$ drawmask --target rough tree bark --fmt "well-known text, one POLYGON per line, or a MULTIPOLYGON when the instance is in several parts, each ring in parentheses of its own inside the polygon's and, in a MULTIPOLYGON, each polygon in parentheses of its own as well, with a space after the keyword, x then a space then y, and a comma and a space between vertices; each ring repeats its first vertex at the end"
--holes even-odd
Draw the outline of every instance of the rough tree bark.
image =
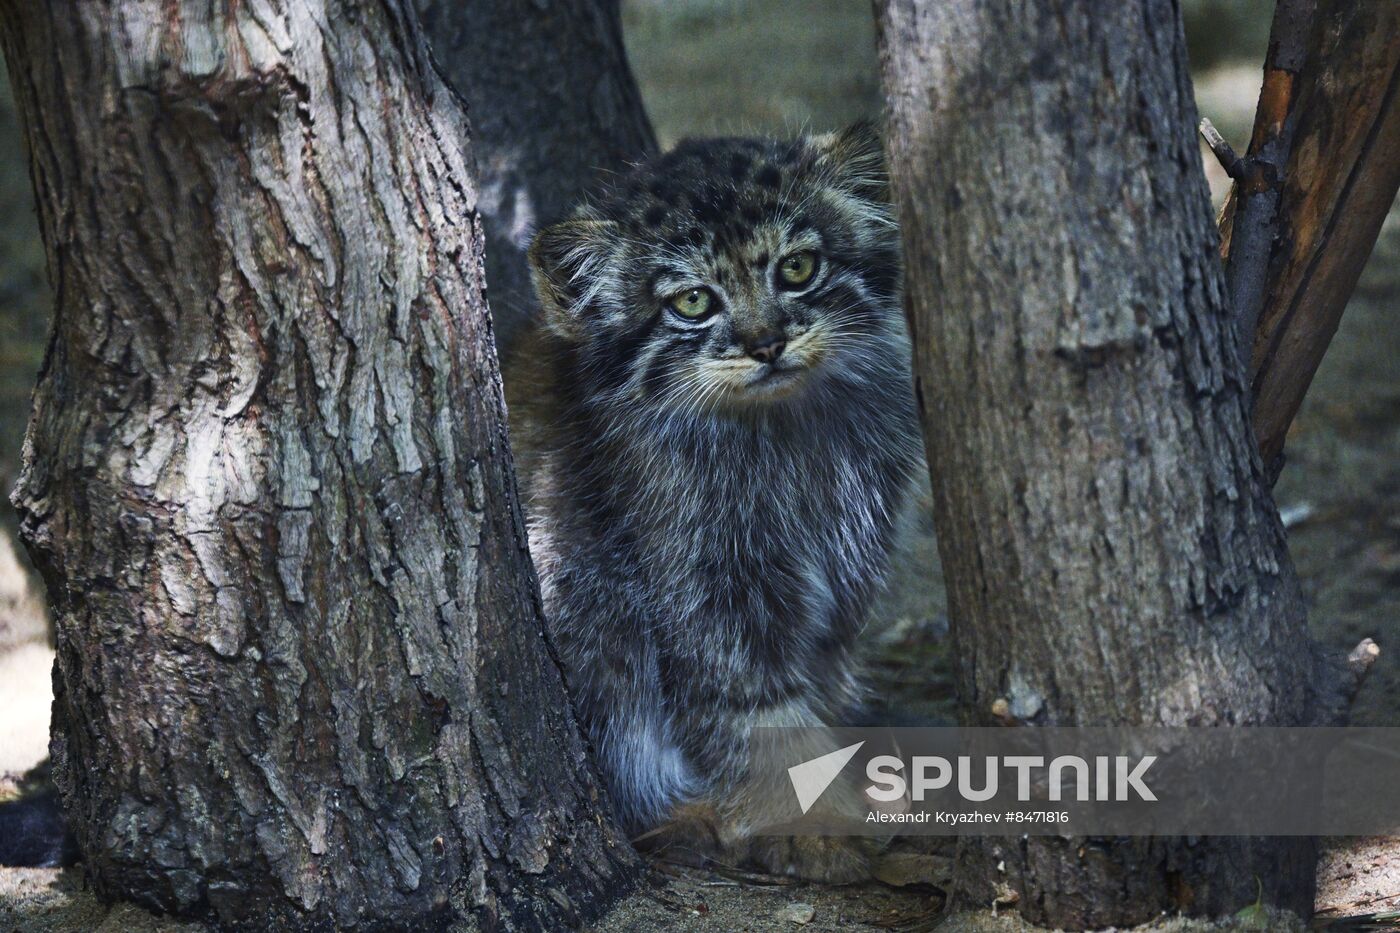
MULTIPOLYGON (((1299 588, 1250 427, 1248 385, 1239 357, 1194 130, 1196 119, 1178 5, 1168 0, 1116 5, 1073 0, 1031 5, 1011 0, 878 0, 881 60, 891 114, 889 149, 906 250, 908 300, 941 554, 948 585, 962 716, 967 724, 1293 724, 1308 719, 1314 671, 1299 588)), ((1004 894, 1033 922, 1076 929, 1138 923, 1165 911, 1223 915, 1254 901, 1258 877, 1266 902, 1310 912, 1315 870, 1311 840, 1217 839, 1036 839, 964 838, 957 882, 962 897, 981 906, 1004 894)))
POLYGON ((487 925, 545 928, 577 922, 630 882, 635 857, 607 820, 556 666, 549 654, 515 492, 482 280, 482 231, 462 109, 431 66, 413 13, 400 2, 111 2, 0 0, 0 32, 23 119, 56 303, 55 329, 39 385, 16 502, 57 618, 53 756, 55 773, 96 890, 164 910, 259 928, 419 922, 467 914, 487 925))
POLYGON ((481 210, 486 225, 488 282, 498 345, 507 353, 534 300, 525 257, 532 232, 560 218, 602 174, 617 171, 654 153, 657 144, 627 59, 622 37, 618 0, 416 0, 436 58, 448 78, 467 100, 476 138, 481 210))

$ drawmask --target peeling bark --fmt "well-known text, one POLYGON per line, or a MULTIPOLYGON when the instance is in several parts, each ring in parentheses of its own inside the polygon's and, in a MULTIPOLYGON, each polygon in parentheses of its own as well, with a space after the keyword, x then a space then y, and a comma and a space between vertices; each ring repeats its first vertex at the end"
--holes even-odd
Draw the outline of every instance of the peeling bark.
MULTIPOLYGON (((1164 0, 1108 5, 1079 0, 1032 5, 1006 0, 878 0, 882 70, 891 112, 891 167, 904 238, 917 393, 923 416, 964 722, 986 726, 1008 717, 1026 725, 1296 725, 1313 715, 1316 664, 1308 642, 1304 604, 1251 430, 1248 395, 1194 132, 1196 116, 1177 4, 1164 0)), ((1265 901, 1308 914, 1314 882, 1313 842, 1306 839, 1085 839, 963 838, 956 885, 965 903, 1012 902, 1031 922, 1077 929, 1141 923, 1166 911, 1221 916, 1254 902, 1258 877, 1265 901)))
POLYGON ((53 756, 56 777, 97 892, 162 910, 257 928, 419 923, 466 915, 487 926, 556 927, 594 914, 633 878, 634 854, 610 823, 547 643, 516 495, 482 280, 482 228, 462 109, 431 66, 415 19, 400 2, 86 2, 0 0, 0 34, 25 129, 56 304, 53 338, 41 376, 16 499, 27 544, 47 582, 57 622, 53 756))
MULTIPOLYGON (((1251 357, 1255 429, 1266 464, 1277 464, 1287 433, 1329 345, 1400 186, 1400 4, 1325 0, 1319 3, 1307 63, 1299 77, 1294 140, 1279 195, 1277 234, 1271 243, 1257 324, 1244 340, 1246 354, 1251 357)), ((1233 265, 1241 219, 1226 205, 1223 249, 1233 265)))
POLYGON ((1299 75, 1308 57, 1308 41, 1317 0, 1278 0, 1275 9, 1252 137, 1232 194, 1232 204, 1225 213, 1236 218, 1233 238, 1223 252, 1225 274, 1236 319, 1242 355, 1247 356, 1263 301, 1273 244, 1279 230, 1279 205, 1284 173, 1292 147, 1297 118, 1299 75))
POLYGON ((521 0, 416 0, 436 58, 450 81, 467 100, 474 128, 481 198, 487 241, 487 275, 498 344, 506 354, 535 301, 525 254, 533 232, 561 218, 600 177, 651 156, 658 148, 623 46, 618 0, 554 0, 544 3, 521 0))

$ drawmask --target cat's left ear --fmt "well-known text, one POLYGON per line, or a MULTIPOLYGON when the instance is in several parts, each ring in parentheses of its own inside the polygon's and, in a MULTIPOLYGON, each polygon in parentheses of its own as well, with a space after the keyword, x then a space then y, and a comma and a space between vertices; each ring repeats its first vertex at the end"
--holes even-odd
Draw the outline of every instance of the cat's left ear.
POLYGON ((826 166, 835 182, 858 196, 882 203, 888 203, 890 199, 889 182, 882 140, 878 129, 872 121, 861 120, 841 130, 815 137, 812 141, 818 153, 818 162, 826 166))
POLYGON ((528 255, 536 292, 541 304, 545 324, 560 337, 577 338, 583 334, 586 316, 601 310, 617 310, 607 287, 613 254, 621 235, 615 222, 578 217, 558 222, 538 232, 533 239, 528 255))

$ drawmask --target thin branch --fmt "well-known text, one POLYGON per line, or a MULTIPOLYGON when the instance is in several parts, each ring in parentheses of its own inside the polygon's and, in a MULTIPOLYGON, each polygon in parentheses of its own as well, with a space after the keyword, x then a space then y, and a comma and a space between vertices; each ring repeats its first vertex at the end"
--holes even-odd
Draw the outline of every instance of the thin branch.
POLYGON ((1201 135, 1229 177, 1238 181, 1243 178, 1246 168, 1244 161, 1208 118, 1202 117, 1198 128, 1201 135))
POLYGON ((1352 704, 1381 653, 1379 646, 1371 638, 1365 638, 1343 658, 1318 646, 1318 666, 1314 681, 1316 705, 1312 724, 1320 726, 1344 725, 1348 721, 1352 704))
POLYGON ((1380 654, 1380 647, 1370 638, 1365 638, 1348 654, 1347 665, 1349 670, 1355 679, 1357 690, 1361 686, 1380 654))

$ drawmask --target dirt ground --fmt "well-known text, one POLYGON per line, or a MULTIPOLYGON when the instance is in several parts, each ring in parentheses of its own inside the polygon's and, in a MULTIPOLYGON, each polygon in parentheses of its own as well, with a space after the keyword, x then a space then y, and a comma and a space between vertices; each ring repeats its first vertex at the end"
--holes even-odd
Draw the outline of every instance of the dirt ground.
MULTIPOLYGON (((1386 651, 1354 708, 1357 723, 1400 726, 1400 722, 1400 542, 1400 326, 1400 219, 1393 213, 1289 440, 1289 462, 1277 489, 1278 504, 1290 520, 1290 545, 1310 599, 1314 637, 1340 653, 1368 634, 1386 651)), ((826 128, 878 112, 878 89, 868 0, 749 0, 629 0, 625 3, 628 44, 654 121, 664 143, 686 135, 826 128)), ((748 876, 655 872, 651 880, 594 928, 601 933, 632 931, 946 930, 1005 931, 1027 929, 1006 909, 947 915, 941 893, 947 861, 928 856, 882 883, 843 887, 780 883, 748 876)), ((915 720, 950 721, 953 709, 945 595, 926 501, 909 516, 893 582, 867 633, 872 686, 886 705, 915 720)), ((0 86, 0 207, 11 220, 0 229, 0 484, 12 482, 28 389, 43 344, 42 310, 49 305, 7 88, 0 86)), ((0 504, 0 801, 15 792, 17 776, 43 759, 46 747, 51 653, 46 646, 41 604, 7 545, 14 518, 0 504)), ((1240 0, 1187 0, 1193 54, 1212 63, 1196 75, 1199 106, 1240 149, 1247 138, 1259 79, 1260 29, 1234 34, 1220 25, 1258 14, 1240 0)), ((0 869, 0 931, 194 931, 203 927, 161 920, 130 906, 103 906, 84 888, 80 870, 0 869)), ((1400 841, 1386 839, 1332 839, 1319 867, 1318 912, 1322 920, 1400 909, 1400 841)), ((1302 929, 1281 917, 1251 917, 1209 926, 1167 918, 1145 930, 1302 929)), ((1212 160, 1205 162, 1215 197, 1223 196, 1226 181, 1212 160)))
MULTIPOLYGON (((657 870, 644 880, 637 893, 621 902, 589 930, 595 933, 678 933, 682 931, 712 931, 716 933, 784 933, 858 930, 915 933, 936 930, 952 933, 1013 933, 1034 930, 1009 910, 944 914, 942 894, 927 884, 901 888, 878 884, 834 886, 760 882, 710 874, 678 877, 657 870)), ((0 933, 76 933, 81 930, 103 933, 207 933, 208 927, 156 917, 130 905, 105 906, 84 889, 80 871, 43 869, 0 869, 0 933)), ((1190 933, 1221 930, 1303 931, 1308 928, 1294 917, 1265 912, 1214 923, 1168 918, 1135 928, 1138 933, 1190 933)))

